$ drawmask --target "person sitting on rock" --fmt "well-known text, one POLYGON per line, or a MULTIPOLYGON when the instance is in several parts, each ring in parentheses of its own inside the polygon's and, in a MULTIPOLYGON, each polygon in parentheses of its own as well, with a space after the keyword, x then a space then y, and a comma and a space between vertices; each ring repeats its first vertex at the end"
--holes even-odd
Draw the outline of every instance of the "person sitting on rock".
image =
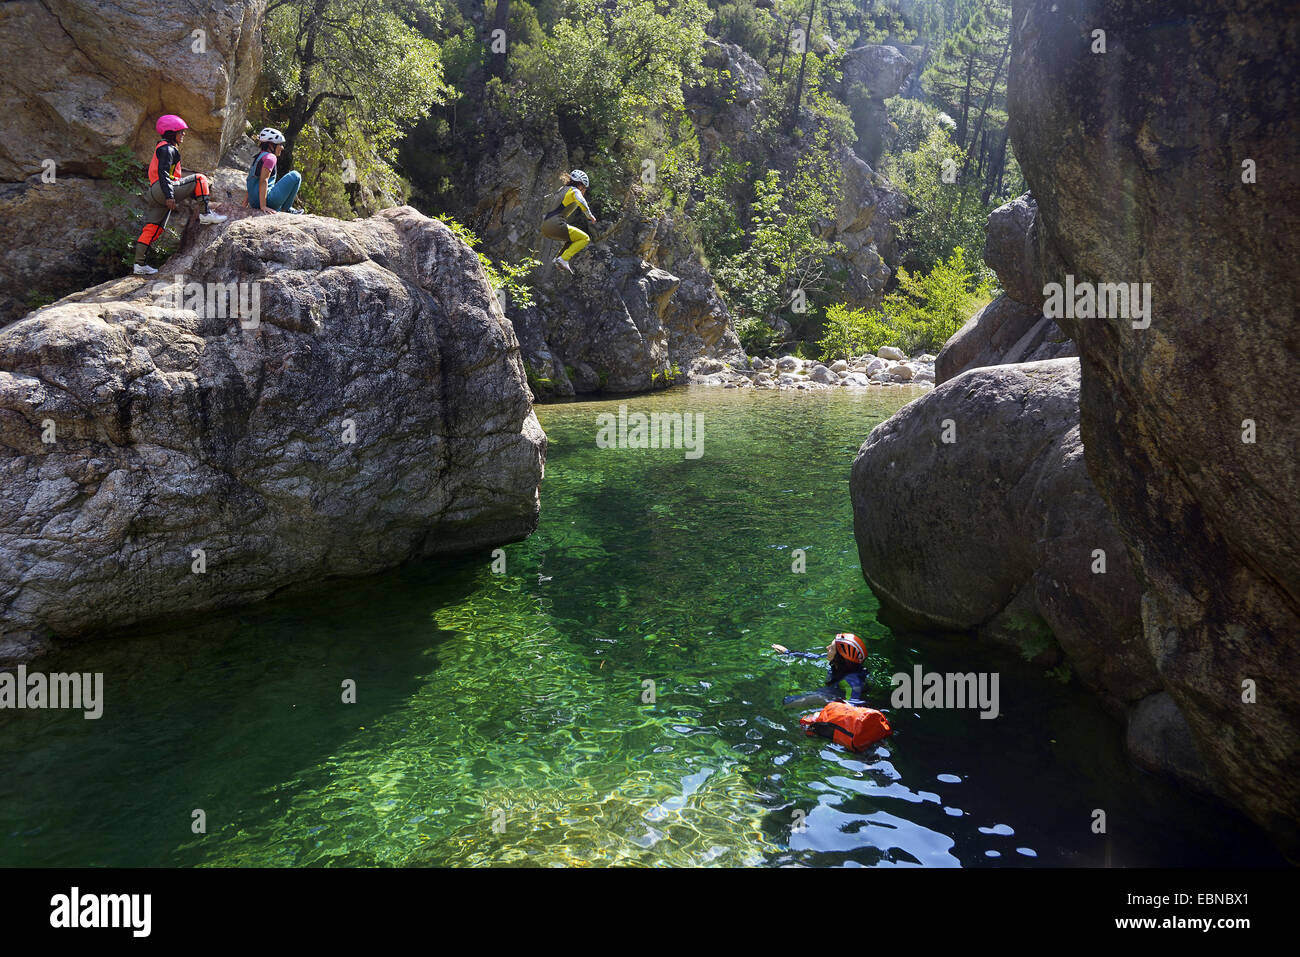
POLYGON ((259 133, 259 151, 248 171, 246 186, 249 206, 267 213, 279 212, 301 214, 303 210, 292 206, 301 186, 301 175, 296 171, 287 172, 277 178, 276 171, 277 160, 284 148, 285 138, 278 129, 267 127, 259 133))
POLYGON ((552 261, 556 266, 572 273, 569 263, 573 256, 587 245, 590 239, 587 233, 567 223, 567 218, 580 207, 592 225, 597 222, 586 201, 585 194, 589 187, 589 178, 583 170, 574 170, 567 175, 559 205, 545 216, 542 226, 542 233, 544 237, 568 243, 567 247, 552 261))
MULTIPOLYGON (((849 686, 850 694, 848 700, 852 702, 865 702, 869 675, 864 668, 867 655, 865 643, 856 635, 849 633, 839 633, 824 651, 829 663, 827 680, 824 686, 814 691, 785 698, 784 703, 804 705, 813 701, 845 700, 839 690, 840 682, 846 682, 849 686)), ((779 653, 801 658, 820 659, 822 654, 809 652, 792 652, 780 644, 773 644, 772 648, 779 653)))
POLYGON ((153 244, 163 233, 171 213, 176 209, 178 200, 197 198, 202 202, 202 212, 198 220, 204 224, 217 224, 225 221, 227 217, 209 210, 210 185, 207 176, 198 173, 182 176, 179 148, 185 137, 188 126, 182 118, 173 114, 160 116, 155 126, 160 137, 149 166, 148 175, 150 184, 144 194, 146 201, 145 224, 136 242, 133 272, 137 275, 152 275, 158 271, 145 262, 153 244))

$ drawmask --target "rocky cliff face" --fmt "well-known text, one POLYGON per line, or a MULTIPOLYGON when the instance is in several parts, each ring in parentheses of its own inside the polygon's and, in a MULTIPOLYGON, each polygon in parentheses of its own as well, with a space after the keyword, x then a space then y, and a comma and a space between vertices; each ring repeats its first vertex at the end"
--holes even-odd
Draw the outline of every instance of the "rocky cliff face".
POLYGON ((0 331, 0 659, 13 661, 37 653, 48 638, 92 634, 175 613, 241 604, 295 583, 369 573, 420 556, 479 548, 523 538, 536 527, 546 439, 534 417, 514 331, 503 315, 473 252, 441 224, 403 206, 351 224, 310 216, 260 216, 190 231, 191 246, 172 258, 154 282, 130 277, 94 288, 36 312, 0 331))
POLYGON ((163 6, 143 0, 18 0, 0 5, 0 62, 4 63, 0 110, 5 119, 0 137, 0 219, 6 224, 0 249, 5 265, 0 284, 0 326, 28 312, 30 295, 75 289, 94 270, 98 256, 95 235, 123 222, 101 203, 108 189, 102 157, 117 147, 129 146, 139 158, 147 156, 155 141, 153 124, 162 112, 183 114, 191 128, 184 147, 184 167, 209 171, 225 148, 243 128, 247 103, 260 70, 261 50, 257 35, 267 0, 227 0, 213 3, 183 0, 163 6))
POLYGON ((1293 160, 1300 143, 1300 58, 1295 57, 1296 13, 1293 2, 1016 0, 1009 94, 1012 142, 1039 207, 1040 250, 1046 275, 1056 282, 1150 283, 1151 321, 1142 329, 1124 317, 1063 319, 1061 324, 1078 345, 1082 364, 1081 427, 1089 468, 1140 573, 1144 638, 1163 685, 1192 728, 1199 752, 1220 787, 1294 853, 1300 852, 1300 536, 1300 431, 1294 411, 1300 376, 1296 305, 1300 300, 1300 169, 1293 160), (1094 52, 1093 29, 1105 29, 1106 52, 1094 52))
POLYGON ((1037 250, 1036 205, 1029 193, 993 211, 988 218, 984 260, 996 273, 1005 292, 969 320, 945 345, 936 360, 936 383, 942 383, 969 369, 987 366, 1034 361, 1078 355, 1077 349, 1054 320, 1043 315, 1043 284, 1042 267, 1037 250))
MULTIPOLYGON (((845 247, 837 263, 845 272, 844 301, 853 306, 871 308, 878 305, 900 256, 894 223, 906 214, 907 199, 859 153, 847 148, 840 151, 840 199, 832 220, 824 224, 822 236, 845 247)), ((723 78, 717 85, 688 91, 687 108, 698 130, 702 160, 708 165, 724 146, 732 159, 750 162, 758 168, 778 168, 787 182, 800 157, 796 148, 788 148, 769 156, 752 135, 758 115, 760 95, 769 81, 765 70, 745 52, 735 45, 709 41, 706 45, 704 64, 723 78)), ((861 47, 846 53, 845 82, 840 94, 852 105, 853 97, 864 97, 877 106, 856 126, 860 137, 883 138, 887 120, 883 99, 896 93, 911 69, 911 63, 893 47, 861 47)))
POLYGON ((889 121, 885 101, 900 91, 913 71, 913 62, 895 46, 872 44, 851 49, 843 56, 841 96, 850 109, 858 139, 855 151, 869 164, 877 163, 883 151, 889 121))
POLYGON ((540 237, 540 222, 554 204, 564 175, 577 164, 557 132, 541 138, 513 133, 500 148, 483 158, 474 179, 478 200, 469 217, 491 255, 517 262, 529 256, 542 260, 532 279, 536 304, 526 307, 508 301, 505 310, 516 326, 535 389, 543 398, 595 392, 638 392, 668 385, 674 366, 682 373, 700 356, 737 358, 743 355, 730 322, 730 315, 705 267, 677 234, 671 219, 641 217, 631 197, 591 197, 600 222, 596 228, 577 223, 592 234, 592 243, 574 262, 574 276, 558 271, 551 263, 563 245, 540 237))

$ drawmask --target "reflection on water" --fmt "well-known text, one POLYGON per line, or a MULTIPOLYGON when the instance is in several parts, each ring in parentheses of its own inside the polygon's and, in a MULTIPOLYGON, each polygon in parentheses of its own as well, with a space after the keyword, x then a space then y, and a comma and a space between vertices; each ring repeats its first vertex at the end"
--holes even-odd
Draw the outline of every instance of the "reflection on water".
POLYGON ((243 865, 824 865, 993 866, 1277 863, 1258 832, 1234 814, 1133 769, 1123 760, 1120 730, 1091 699, 1011 655, 966 640, 894 635, 879 623, 857 564, 847 486, 850 462, 869 429, 913 394, 908 390, 808 396, 692 388, 620 401, 635 410, 699 412, 705 417, 704 455, 688 461, 679 450, 597 449, 596 415, 617 410, 619 401, 543 407, 538 414, 550 438, 541 527, 530 540, 506 547, 506 574, 493 575, 488 554, 420 563, 359 582, 336 583, 222 616, 76 648, 40 665, 43 670, 105 671, 105 717, 13 711, 0 717, 0 864, 243 865), (897 733, 868 755, 855 755, 802 733, 782 697, 817 686, 825 671, 814 662, 776 657, 769 645, 819 651, 841 629, 867 638, 879 698, 897 733), (1002 715, 989 722, 973 711, 895 711, 887 706, 888 675, 918 665, 933 671, 999 671, 1002 715), (1094 808, 1107 809, 1109 835, 1090 831, 1094 808), (341 703, 343 680, 356 681, 357 704, 341 703), (195 808, 206 814, 207 834, 191 833, 195 808), (806 555, 805 573, 791 571, 796 548, 806 555))

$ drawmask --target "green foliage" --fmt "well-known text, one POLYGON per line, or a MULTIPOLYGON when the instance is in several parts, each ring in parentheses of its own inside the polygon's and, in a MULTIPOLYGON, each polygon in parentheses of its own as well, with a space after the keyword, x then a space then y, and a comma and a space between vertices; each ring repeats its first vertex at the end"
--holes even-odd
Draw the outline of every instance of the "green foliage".
POLYGON ((1019 637, 1018 642, 1021 655, 1026 661, 1031 661, 1050 650, 1054 644, 1054 640, 1049 630, 1043 627, 1040 622, 1039 627, 1028 630, 1019 637))
POLYGON ((957 182, 964 155, 951 138, 946 128, 939 126, 933 129, 917 149, 893 160, 886 169, 888 177, 907 194, 913 205, 913 213, 900 224, 900 238, 907 250, 907 262, 915 269, 928 270, 960 247, 970 251, 976 262, 981 259, 984 242, 984 226, 991 208, 981 203, 978 196, 980 185, 975 181, 957 182))
POLYGON ((826 334, 819 344, 823 359, 848 358, 868 353, 877 353, 883 346, 892 345, 911 355, 927 352, 937 353, 974 312, 991 298, 992 288, 971 270, 964 259, 964 250, 958 247, 949 259, 939 264, 927 275, 918 277, 899 270, 899 289, 887 296, 878 309, 868 311, 851 309, 843 305, 835 305, 827 312, 826 334))
POLYGON ((1063 663, 1054 668, 1045 670, 1046 675, 1055 679, 1064 685, 1068 685, 1072 678, 1072 669, 1068 663, 1063 663))
POLYGON ((776 30, 776 23, 770 11, 757 8, 749 2, 728 2, 717 5, 709 31, 721 40, 738 45, 761 63, 766 62, 773 48, 782 42, 782 35, 776 30))
POLYGON ((436 217, 468 246, 475 251, 494 293, 505 289, 511 308, 525 309, 535 304, 531 287, 523 280, 531 271, 542 264, 536 259, 529 257, 517 263, 495 262, 478 248, 481 244, 479 237, 470 229, 450 215, 444 213, 436 217))
POLYGON ((397 144, 407 128, 447 96, 438 46, 422 34, 415 24, 428 28, 438 22, 438 5, 425 0, 288 0, 270 8, 263 30, 267 94, 261 119, 284 130, 289 143, 283 158, 285 169, 296 168, 304 175, 303 196, 312 209, 330 215, 350 215, 358 205, 365 211, 400 200, 407 190, 393 167, 397 144))
POLYGON ((679 0, 668 7, 651 0, 624 0, 612 5, 593 0, 564 0, 562 17, 535 43, 515 47, 512 91, 495 105, 518 121, 538 126, 558 114, 563 124, 578 130, 605 151, 614 150, 620 141, 629 140, 648 116, 660 111, 670 115, 684 105, 682 89, 700 75, 700 52, 706 37, 704 28, 711 14, 702 0, 679 0))
POLYGON ((713 266, 714 277, 729 303, 741 317, 758 317, 770 324, 795 301, 798 290, 806 311, 789 313, 797 334, 817 320, 816 297, 828 290, 831 278, 830 259, 842 249, 822 236, 822 224, 832 219, 843 173, 832 151, 830 133, 821 129, 801 156, 790 184, 784 184, 779 170, 769 169, 755 181, 747 228, 743 229, 714 206, 705 247, 713 266))
POLYGON ((652 371, 651 376, 651 380, 652 386, 656 386, 662 382, 665 387, 673 384, 681 375, 682 371, 676 363, 672 363, 668 369, 662 371, 658 370, 652 371))
POLYGON ((552 379, 541 374, 541 372, 525 359, 524 363, 527 382, 534 395, 543 395, 554 391, 555 385, 552 379))
POLYGON ((818 343, 822 360, 849 359, 878 350, 881 345, 890 344, 891 331, 882 313, 877 310, 850 309, 846 304, 833 304, 827 309, 824 338, 818 343))
POLYGON ((664 119, 649 115, 634 136, 629 156, 641 158, 636 173, 640 198, 640 212, 646 219, 683 212, 701 175, 699 160, 699 142, 693 125, 683 110, 678 110, 664 119))
POLYGON ((954 121, 939 109, 920 100, 898 96, 885 101, 891 127, 889 154, 896 156, 915 152, 937 130, 954 128, 954 121))
POLYGON ((762 319, 755 316, 742 316, 734 321, 734 328, 742 347, 747 354, 753 354, 762 355, 771 353, 777 347, 776 334, 772 326, 762 319))

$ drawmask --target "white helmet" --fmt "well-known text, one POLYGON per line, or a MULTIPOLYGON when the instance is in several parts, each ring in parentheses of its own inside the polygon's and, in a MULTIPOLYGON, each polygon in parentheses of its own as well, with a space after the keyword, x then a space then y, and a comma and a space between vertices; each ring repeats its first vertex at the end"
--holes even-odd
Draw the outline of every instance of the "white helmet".
POLYGON ((263 129, 258 136, 259 142, 270 143, 274 145, 285 144, 285 136, 277 129, 268 127, 263 129))
POLYGON ((589 179, 586 173, 579 169, 574 169, 569 175, 569 179, 582 185, 585 187, 590 187, 589 179))

